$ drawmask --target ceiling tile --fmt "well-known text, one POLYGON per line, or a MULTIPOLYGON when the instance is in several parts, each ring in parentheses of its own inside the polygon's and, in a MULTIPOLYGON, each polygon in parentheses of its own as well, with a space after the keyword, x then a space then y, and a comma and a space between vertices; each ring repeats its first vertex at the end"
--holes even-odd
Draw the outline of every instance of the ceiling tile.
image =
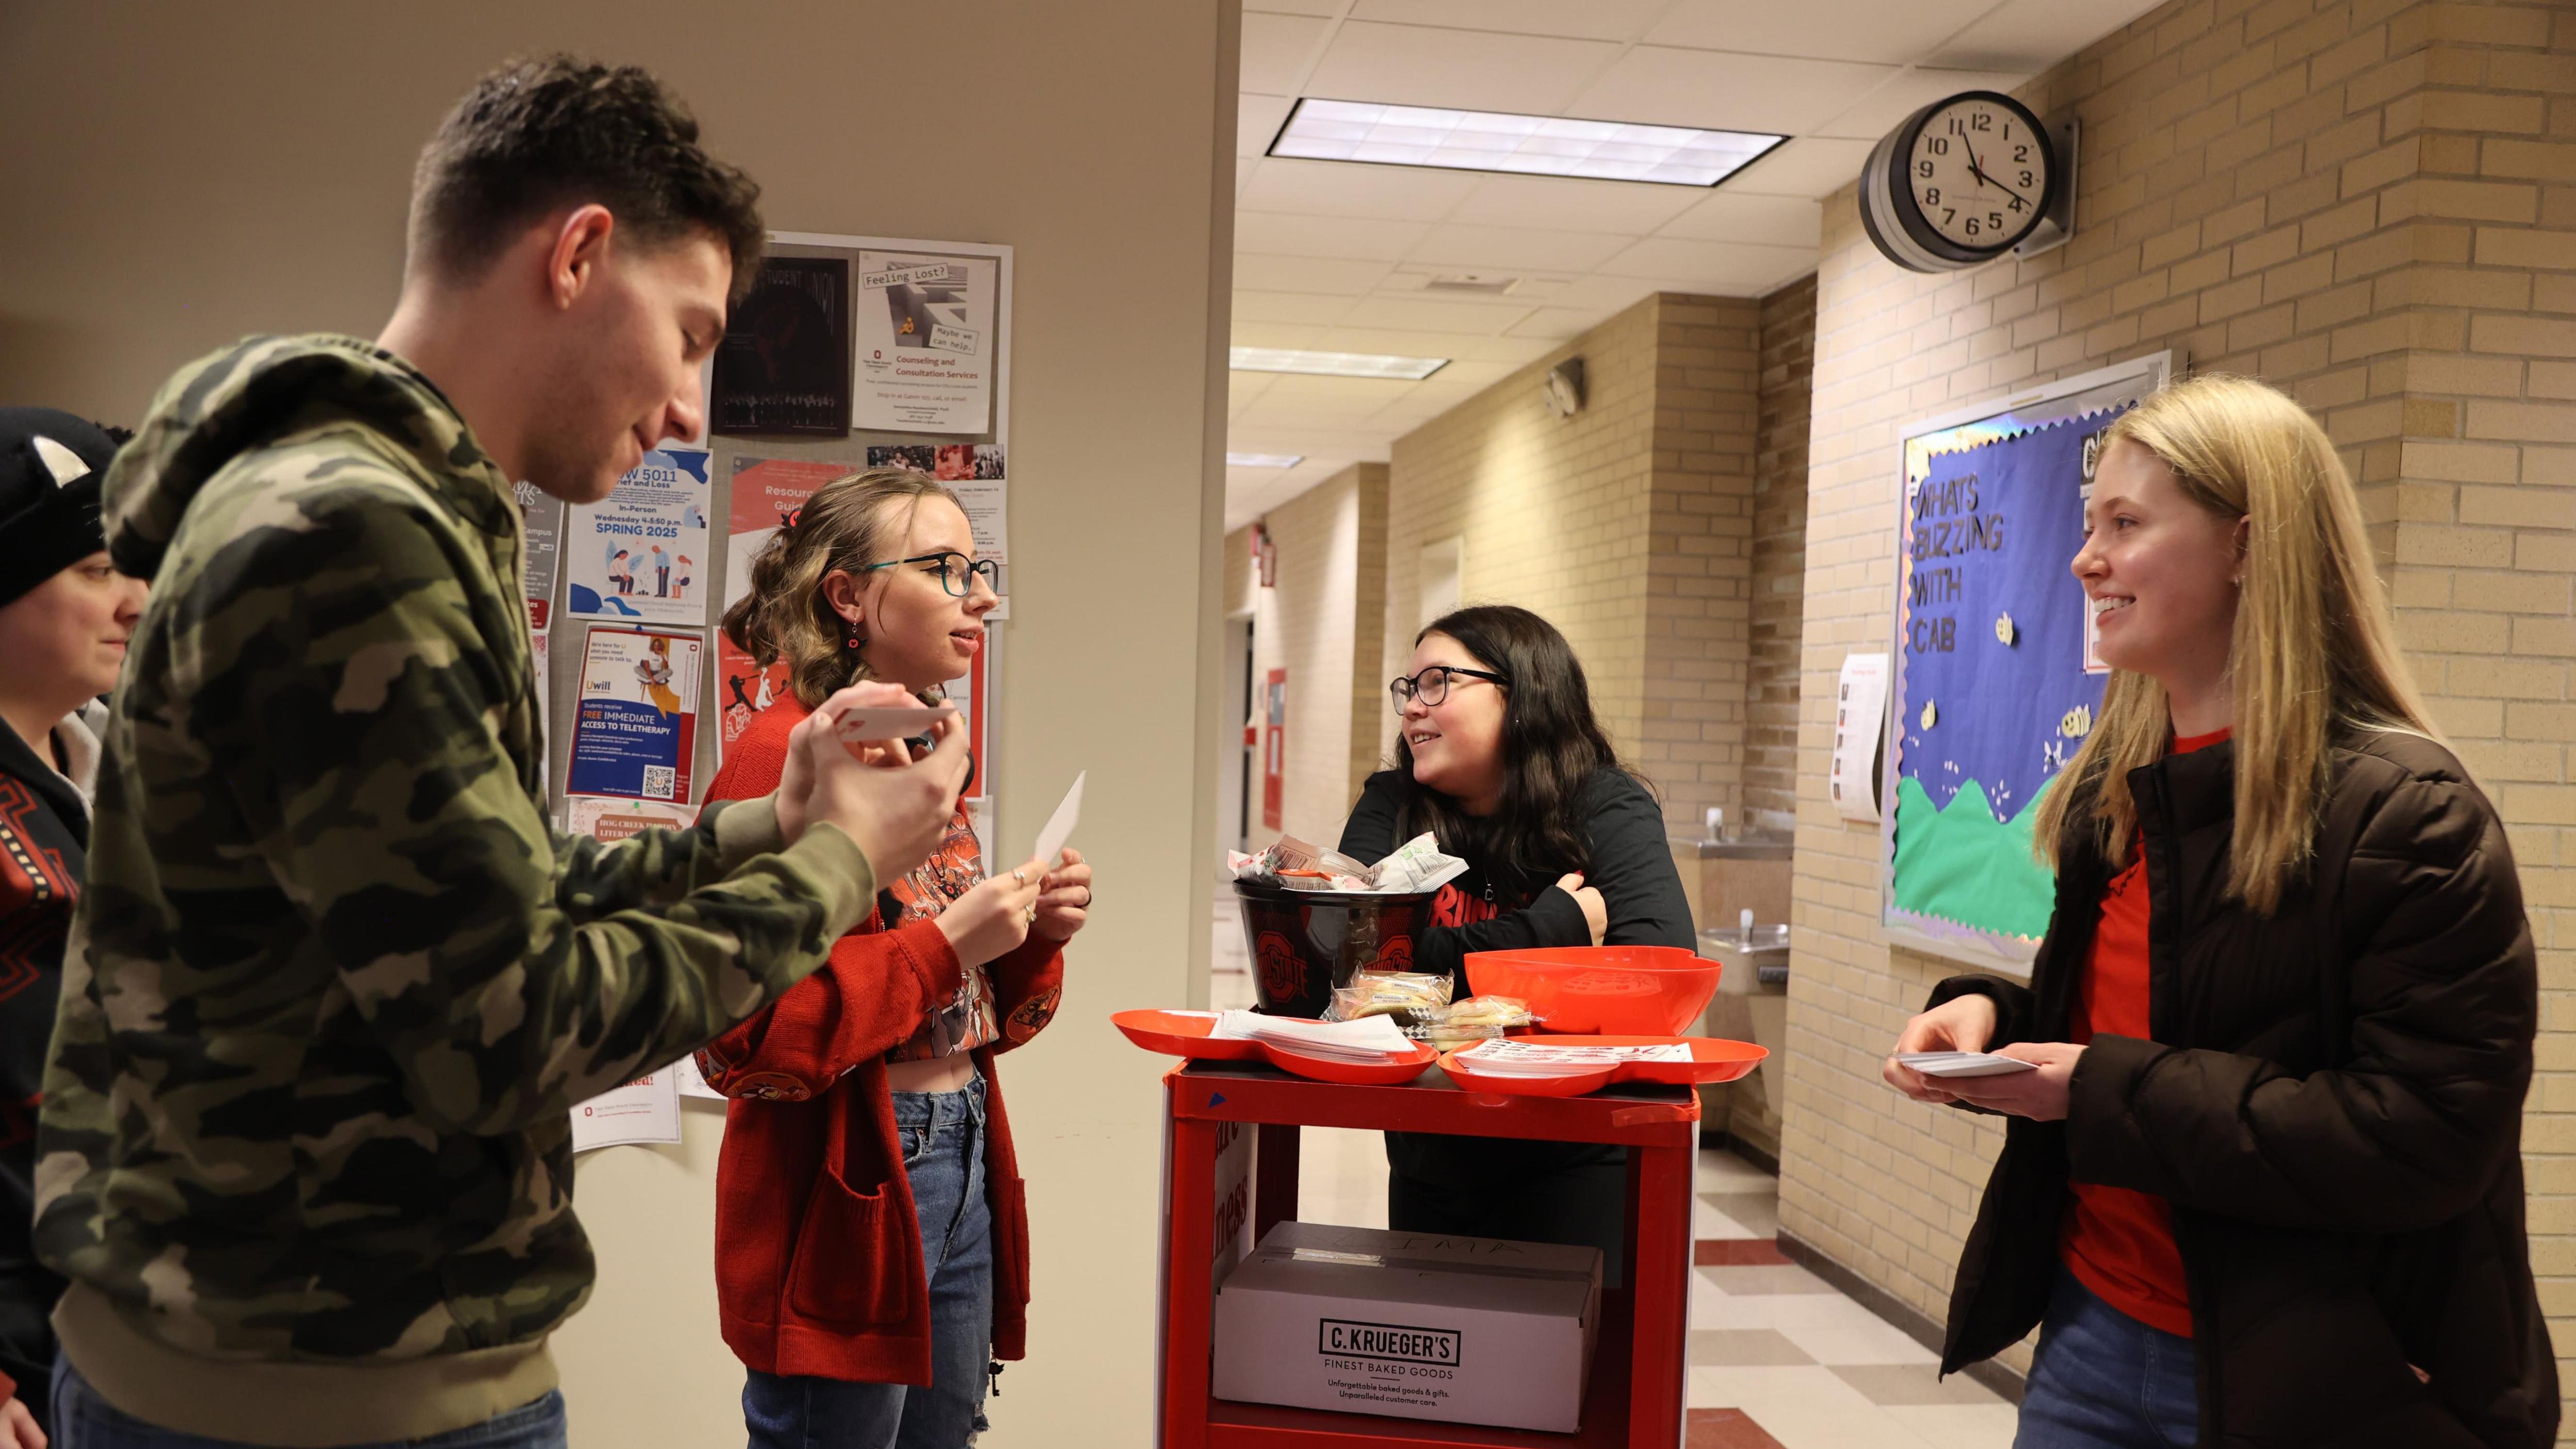
POLYGON ((1603 267, 1605 273, 1653 280, 1665 284, 1660 289, 1700 290, 1716 295, 1740 296, 1756 294, 1816 264, 1815 248, 1779 247, 1658 237, 1641 241, 1603 267))
POLYGON ((1415 262, 1433 262, 1458 267, 1516 272, 1589 270, 1627 245, 1634 238, 1613 234, 1470 225, 1445 225, 1430 229, 1405 259, 1415 262))
POLYGON ((1497 336, 1531 309, 1527 303, 1485 303, 1392 297, 1381 294, 1367 299, 1344 319, 1348 326, 1497 336))
POLYGON ((1802 137, 1792 140, 1728 180, 1723 189, 1730 192, 1821 198, 1855 182, 1871 148, 1870 141, 1802 137))
POLYGON ((1605 319, 1630 306, 1655 289, 1649 282, 1636 278, 1596 273, 1574 280, 1551 300, 1553 307, 1592 310, 1598 319, 1605 319))
POLYGON ((1588 231, 1637 235, 1649 234, 1710 194, 1704 188, 1549 177, 1498 177, 1481 180, 1473 194, 1448 217, 1453 222, 1530 228, 1572 228, 1588 231))
POLYGON ((1239 157, 1258 157, 1265 152, 1283 124, 1292 104, 1289 98, 1282 96, 1260 95, 1247 92, 1238 97, 1238 130, 1236 151, 1239 157))
POLYGON ((1755 4, 1740 0, 1682 0, 1644 36, 1647 44, 1838 60, 1913 63, 1989 9, 1995 0, 1800 0, 1795 4, 1755 4))
POLYGON ((1235 346, 1302 350, 1322 347, 1328 350, 1341 350, 1321 341, 1332 329, 1320 325, 1255 321, 1236 316, 1230 326, 1229 344, 1235 346))
POLYGON ((1889 66, 1642 46, 1626 53, 1568 106, 1568 113, 1590 118, 1795 135, 1808 133, 1845 110, 1895 70, 1889 66))
POLYGON ((1317 45, 1330 28, 1325 20, 1308 17, 1247 12, 1242 18, 1239 91, 1272 95, 1294 95, 1298 81, 1317 45))
POLYGON ((1622 41, 1631 40, 1670 0, 1590 0, 1578 6, 1559 0, 1358 0, 1351 14, 1356 19, 1546 36, 1622 41))
POLYGON ((1508 329, 1508 337, 1532 339, 1543 344, 1571 339, 1589 330, 1611 314, 1604 310, 1561 308, 1550 307, 1537 310, 1508 329))
POLYGON ((1349 0, 1246 0, 1242 7, 1246 13, 1265 12, 1313 16, 1329 18, 1340 15, 1349 0))
POLYGON ((2127 24, 2154 7, 2158 0, 2008 0, 1924 60, 1934 65, 2036 72, 2051 66, 2127 24))
POLYGON ((1351 216, 1428 221, 1443 220, 1487 180, 1472 174, 1415 168, 1272 158, 1263 160, 1238 199, 1241 206, 1259 210, 1321 216, 1351 216))
POLYGON ((1234 249, 1241 253, 1394 261, 1404 259, 1431 229, 1426 223, 1237 210, 1234 249))
POLYGON ((1235 286, 1249 290, 1357 295, 1368 292, 1392 269, 1388 263, 1356 260, 1237 254, 1234 264, 1235 286))
POLYGON ((1919 68, 1900 73, 1814 132, 1820 136, 1875 141, 1925 105, 1964 91, 1989 90, 2009 93, 2028 81, 2031 73, 1919 68))
POLYGON ((1574 90, 1618 51, 1610 43, 1499 34, 1480 31, 1348 21, 1339 28, 1303 94, 1336 99, 1552 114, 1562 113, 1574 90))
POLYGON ((1340 321, 1356 303, 1351 296, 1249 290, 1240 287, 1232 293, 1232 315, 1235 322, 1324 325, 1340 321))
POLYGON ((1737 193, 1727 186, 1665 226, 1657 235, 1707 240, 1745 242, 1804 247, 1812 251, 1820 245, 1821 204, 1813 200, 1796 197, 1737 193))

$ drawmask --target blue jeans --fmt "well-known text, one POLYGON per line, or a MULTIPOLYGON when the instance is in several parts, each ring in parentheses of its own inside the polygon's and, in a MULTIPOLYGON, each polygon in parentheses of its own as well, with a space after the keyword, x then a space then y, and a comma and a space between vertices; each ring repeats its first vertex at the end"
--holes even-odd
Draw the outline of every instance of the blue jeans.
POLYGON ((2027 1381, 2014 1449, 2192 1449, 2197 1444, 2198 1405, 2192 1341, 2143 1324, 2107 1303, 2061 1266, 2027 1381))
MULTIPOLYGON (((252 1449, 247 1445, 162 1428, 135 1418, 112 1406, 75 1368, 67 1356, 57 1356, 52 1385, 53 1430, 48 1449, 252 1449)), ((540 1398, 475 1425, 427 1438, 405 1441, 382 1441, 348 1449, 567 1449, 566 1411, 559 1392, 550 1391, 540 1398)))
POLYGON ((749 1371, 742 1398, 751 1449, 961 1449, 986 1427, 983 1409, 991 1342, 993 1246, 984 1170, 985 1088, 980 1077, 955 1093, 891 1093, 894 1114, 919 1224, 929 1289, 933 1382, 926 1388, 749 1371))

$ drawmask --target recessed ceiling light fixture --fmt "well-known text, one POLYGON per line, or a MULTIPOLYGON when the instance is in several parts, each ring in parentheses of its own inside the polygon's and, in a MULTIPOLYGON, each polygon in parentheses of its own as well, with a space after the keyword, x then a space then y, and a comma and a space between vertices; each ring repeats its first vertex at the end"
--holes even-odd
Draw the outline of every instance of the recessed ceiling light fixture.
POLYGON ((1230 348, 1230 370, 1406 380, 1421 380, 1443 368, 1450 359, 1245 347, 1230 348))
POLYGON ((1787 139, 1781 135, 1643 125, 1554 117, 1302 98, 1270 146, 1269 156, 1360 162, 1711 187, 1787 139))
POLYGON ((1303 455, 1288 455, 1228 452, 1225 456, 1228 467, 1285 469, 1295 467, 1303 461, 1303 455))

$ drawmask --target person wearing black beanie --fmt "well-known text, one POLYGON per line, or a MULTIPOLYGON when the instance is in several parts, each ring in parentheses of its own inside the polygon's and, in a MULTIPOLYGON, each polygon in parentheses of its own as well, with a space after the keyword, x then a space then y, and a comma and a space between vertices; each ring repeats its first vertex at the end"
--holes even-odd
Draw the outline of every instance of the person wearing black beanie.
POLYGON ((49 408, 0 408, 0 661, 0 891, 0 1396, 0 1449, 32 1449, 51 1429, 46 1392, 56 1346, 49 1319, 63 1282, 35 1259, 30 1242, 36 1121, 47 1049, 54 1023, 67 930, 83 878, 104 695, 114 687, 144 601, 145 583, 118 573, 108 561, 100 516, 100 487, 121 434, 49 408))

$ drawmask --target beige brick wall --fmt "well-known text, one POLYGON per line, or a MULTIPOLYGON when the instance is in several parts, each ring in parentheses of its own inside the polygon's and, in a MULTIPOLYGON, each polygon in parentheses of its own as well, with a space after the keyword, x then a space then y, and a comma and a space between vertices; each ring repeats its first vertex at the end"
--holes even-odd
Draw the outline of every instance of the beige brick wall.
POLYGON ((1742 803, 1750 825, 1787 830, 1794 825, 1808 498, 1807 478, 1817 287, 1811 275, 1762 300, 1752 551, 1752 583, 1742 803))
MULTIPOLYGON (((1453 536, 1464 540, 1463 601, 1521 604, 1562 629, 1584 663, 1598 713, 1622 752, 1664 791, 1668 820, 1695 822, 1706 804, 1738 809, 1746 727, 1745 696, 1751 599, 1758 303, 1667 294, 1649 297, 1395 443, 1392 453, 1386 543, 1385 678, 1400 670, 1420 625, 1420 549, 1453 536), (1585 360, 1587 404, 1574 418, 1557 418, 1542 400, 1540 380, 1567 357, 1585 360)), ((1394 715, 1381 704, 1378 734, 1391 741, 1394 715)))
POLYGON ((1896 429, 1911 418, 2166 347, 2196 369, 2254 373, 2290 390, 2322 419, 2360 479, 2415 668, 2445 727, 2508 821, 2541 954, 2544 1034, 2524 1132, 2535 1265, 2561 1350, 2576 1346, 2576 901, 2576 784, 2569 780, 2572 579, 2576 568, 2576 7, 2538 0, 2437 4, 2349 0, 2174 0, 2052 70, 2023 93, 2044 116, 2071 108, 2085 124, 2077 238, 2058 252, 1965 273, 1920 278, 1878 259, 1862 234, 1848 189, 1827 206, 1814 366, 1795 927, 1782 1211, 1785 1230, 1935 1318, 2001 1131, 1993 1121, 1906 1104, 1878 1082, 1879 1054, 1948 965, 1885 944, 1878 933, 1877 830, 1841 824, 1824 801, 1832 678, 1845 652, 1889 647, 1896 429))
POLYGON ((1229 534, 1226 594, 1230 614, 1250 610, 1254 620, 1253 674, 1256 722, 1261 716, 1260 691, 1270 669, 1287 669, 1287 689, 1281 827, 1274 831, 1261 824, 1262 783, 1256 754, 1252 792, 1251 842, 1256 849, 1284 833, 1323 846, 1335 844, 1375 751, 1369 743, 1385 678, 1377 670, 1382 605, 1387 466, 1368 462, 1349 468, 1270 511, 1264 518, 1278 556, 1274 587, 1260 587, 1250 563, 1250 528, 1229 534))

